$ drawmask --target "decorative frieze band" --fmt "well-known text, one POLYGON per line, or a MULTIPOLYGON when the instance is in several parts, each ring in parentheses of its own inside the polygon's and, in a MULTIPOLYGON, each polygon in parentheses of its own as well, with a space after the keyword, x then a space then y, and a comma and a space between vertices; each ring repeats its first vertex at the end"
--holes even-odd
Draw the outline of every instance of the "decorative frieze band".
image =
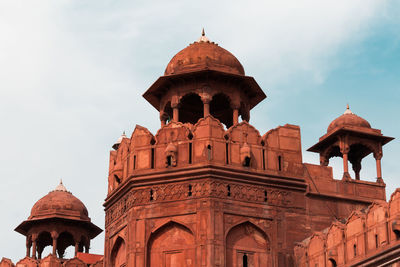
POLYGON ((108 225, 124 214, 130 209, 135 206, 143 205, 153 203, 184 200, 192 198, 211 197, 257 203, 263 203, 276 206, 285 206, 291 204, 290 192, 253 185, 248 185, 237 183, 233 183, 211 180, 204 180, 202 181, 177 183, 151 186, 143 188, 133 189, 127 193, 117 202, 110 207, 106 212, 106 219, 105 224, 108 225))

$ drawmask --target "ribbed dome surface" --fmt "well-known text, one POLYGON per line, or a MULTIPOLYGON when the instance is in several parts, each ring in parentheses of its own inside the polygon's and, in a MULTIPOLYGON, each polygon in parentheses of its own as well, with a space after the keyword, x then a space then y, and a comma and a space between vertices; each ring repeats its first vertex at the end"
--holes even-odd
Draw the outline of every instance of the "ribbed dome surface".
POLYGON ((206 41, 199 39, 199 41, 194 43, 177 53, 170 61, 165 71, 165 75, 179 74, 188 72, 205 70, 207 69, 225 72, 235 74, 244 75, 245 73, 243 67, 236 57, 228 51, 205 38, 206 41))
POLYGON ((60 217, 70 219, 82 220, 86 221, 90 221, 87 209, 83 203, 77 198, 70 193, 65 190, 54 190, 49 193, 45 196, 36 202, 31 210, 31 214, 29 219, 41 219, 55 217, 60 217))
POLYGON ((371 128, 371 126, 368 121, 360 117, 353 113, 347 108, 346 112, 342 115, 331 122, 328 127, 327 131, 328 133, 332 131, 334 129, 338 127, 347 126, 354 126, 358 127, 371 128))

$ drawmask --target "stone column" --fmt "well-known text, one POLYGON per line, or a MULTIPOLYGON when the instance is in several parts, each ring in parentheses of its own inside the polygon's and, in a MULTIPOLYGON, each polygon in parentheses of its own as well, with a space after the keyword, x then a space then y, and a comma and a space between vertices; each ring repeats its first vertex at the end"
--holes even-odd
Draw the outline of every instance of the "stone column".
POLYGON ((356 180, 360 180, 360 176, 361 164, 361 159, 359 159, 357 160, 352 162, 352 167, 355 173, 355 178, 356 180))
POLYGON ((351 180, 351 177, 348 170, 348 154, 350 149, 349 148, 347 145, 345 145, 341 148, 341 152, 343 156, 343 180, 351 180))
POLYGON ((378 151, 380 152, 374 153, 374 157, 376 161, 377 178, 377 182, 379 183, 383 183, 382 174, 381 165, 382 151, 378 151))
POLYGON ((32 245, 32 243, 28 236, 26 239, 26 257, 29 257, 30 255, 30 249, 32 245))
POLYGON ((160 115, 161 127, 165 126, 166 124, 166 122, 168 118, 168 114, 166 112, 162 111, 161 110, 160 115))
POLYGON ((36 259, 36 255, 37 245, 36 240, 37 242, 37 235, 32 235, 32 256, 30 256, 34 259, 36 259))
POLYGON ((55 257, 56 256, 57 246, 58 233, 54 232, 51 233, 52 239, 52 253, 55 257))
POLYGON ((76 257, 79 250, 79 242, 75 241, 75 255, 76 257))
POLYGON ((179 120, 179 103, 172 103, 171 106, 173 110, 173 116, 172 120, 176 122, 180 121, 179 120))
POLYGON ((203 96, 201 97, 203 104, 203 116, 205 117, 209 115, 210 113, 210 108, 211 96, 208 94, 203 94, 203 96))

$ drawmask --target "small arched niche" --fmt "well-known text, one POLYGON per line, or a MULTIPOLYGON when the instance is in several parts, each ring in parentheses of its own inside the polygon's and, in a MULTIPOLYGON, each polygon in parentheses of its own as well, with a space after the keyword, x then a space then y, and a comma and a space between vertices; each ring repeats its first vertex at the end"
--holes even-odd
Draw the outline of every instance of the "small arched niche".
POLYGON ((193 124, 197 123, 198 120, 203 117, 204 113, 204 106, 200 96, 194 93, 190 93, 182 97, 180 101, 179 114, 179 121, 183 123, 189 123, 193 124))
POLYGON ((230 98, 226 95, 222 93, 218 93, 212 97, 212 99, 210 103, 210 114, 214 117, 216 118, 228 128, 232 126, 233 122, 233 112, 230 101, 230 98))

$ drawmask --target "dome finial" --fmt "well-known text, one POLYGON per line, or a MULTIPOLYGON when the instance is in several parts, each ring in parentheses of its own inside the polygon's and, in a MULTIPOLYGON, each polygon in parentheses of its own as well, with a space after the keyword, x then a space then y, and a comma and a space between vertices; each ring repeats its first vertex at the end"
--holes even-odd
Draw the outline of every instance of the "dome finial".
POLYGON ((60 183, 59 184, 55 189, 55 191, 62 191, 67 192, 67 190, 63 184, 62 179, 60 179, 60 183))
POLYGON ((203 27, 202 31, 201 36, 198 40, 197 42, 201 43, 202 42, 210 42, 210 41, 205 35, 205 31, 203 27))
POLYGON ((343 113, 346 114, 355 114, 350 110, 349 105, 347 102, 346 111, 343 113))

